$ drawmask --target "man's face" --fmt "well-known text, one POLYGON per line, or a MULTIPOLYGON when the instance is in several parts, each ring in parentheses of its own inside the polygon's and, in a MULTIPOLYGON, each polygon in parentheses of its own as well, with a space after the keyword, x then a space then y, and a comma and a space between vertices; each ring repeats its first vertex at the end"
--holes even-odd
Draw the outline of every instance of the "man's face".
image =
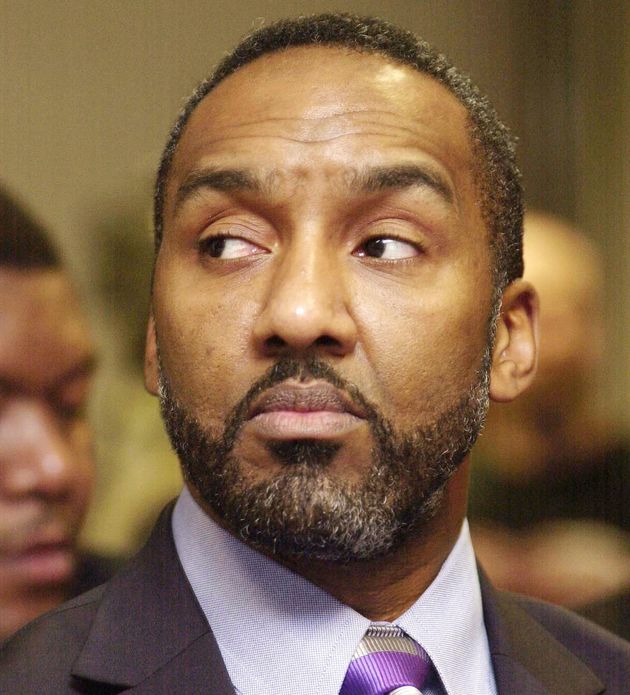
MULTIPOLYGON (((263 57, 226 79, 195 109, 177 149, 167 188, 163 242, 157 260, 147 362, 147 384, 154 393, 158 390, 157 344, 162 372, 163 410, 193 490, 205 498, 206 506, 235 531, 249 533, 250 516, 274 531, 254 530, 252 537, 275 546, 292 533, 296 553, 295 525, 329 527, 358 520, 358 530, 370 515, 352 506, 376 509, 400 502, 408 523, 414 507, 435 507, 436 493, 470 446, 485 412, 487 352, 492 299, 489 245, 473 180, 465 110, 446 89, 427 76, 379 57, 326 48, 303 48, 263 57), (217 490, 238 491, 237 499, 223 500, 217 490), (204 468, 213 470, 209 480, 204 480, 204 468)), ((327 530, 318 540, 325 547, 327 530)))
POLYGON ((20 271, 0 267, 0 636, 6 635, 62 599, 75 569, 75 542, 91 492, 93 473, 90 436, 84 411, 93 368, 93 347, 76 298, 64 274, 56 271, 20 271))

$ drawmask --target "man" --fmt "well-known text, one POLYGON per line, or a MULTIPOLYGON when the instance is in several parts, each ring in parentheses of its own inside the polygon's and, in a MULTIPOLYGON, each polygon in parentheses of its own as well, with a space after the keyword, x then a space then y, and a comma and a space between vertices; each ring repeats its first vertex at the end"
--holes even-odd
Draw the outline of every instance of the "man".
POLYGON ((78 555, 77 539, 90 497, 93 479, 91 440, 85 409, 94 367, 94 348, 78 299, 44 230, 5 191, 0 189, 0 641, 6 638, 22 625, 77 593, 106 579, 105 568, 91 556, 78 555))
POLYGON ((537 288, 541 303, 540 321, 541 331, 540 357, 537 376, 531 388, 515 402, 490 407, 486 429, 475 452, 479 459, 473 475, 470 515, 476 550, 491 579, 500 587, 544 598, 573 608, 617 593, 630 585, 630 447, 604 410, 601 385, 605 355, 604 318, 604 264, 596 246, 569 222, 546 213, 534 211, 525 215, 524 240, 525 277, 537 288))
POLYGON ((630 677, 630 646, 558 610, 498 596, 477 573, 465 518, 469 450, 484 419, 488 393, 500 401, 515 397, 531 381, 535 364, 535 293, 520 276, 520 191, 509 138, 479 94, 444 59, 410 35, 378 20, 325 15, 276 23, 245 40, 198 89, 175 126, 163 156, 156 189, 156 257, 145 369, 147 388, 160 396, 163 417, 185 472, 186 488, 173 510, 167 510, 140 556, 108 586, 77 599, 12 640, 0 664, 0 687, 10 692, 94 692, 253 694, 414 693, 460 695, 476 693, 620 693, 630 677))

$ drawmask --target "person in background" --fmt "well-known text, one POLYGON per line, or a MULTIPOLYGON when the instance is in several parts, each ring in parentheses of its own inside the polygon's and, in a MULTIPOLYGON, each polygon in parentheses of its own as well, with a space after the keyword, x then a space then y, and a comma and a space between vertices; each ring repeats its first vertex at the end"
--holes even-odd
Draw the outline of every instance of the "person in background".
POLYGON ((0 652, 0 690, 4 693, 176 693, 180 695, 403 695, 624 695, 630 678, 630 644, 557 607, 495 591, 477 566, 466 519, 470 451, 484 422, 488 399, 511 400, 527 387, 536 370, 536 290, 521 278, 522 197, 512 140, 485 98, 446 58, 408 32, 375 18, 327 14, 279 21, 248 36, 197 89, 172 130, 158 172, 155 202, 155 262, 145 361, 145 385, 156 397, 187 483, 174 506, 166 507, 145 547, 114 579, 23 629, 0 652))
POLYGON ((579 613, 586 618, 603 626, 622 637, 624 639, 630 641, 630 588, 623 591, 599 600, 578 609, 579 613))
POLYGON ((94 346, 77 295, 46 232, 4 188, 0 188, 0 641, 6 638, 22 625, 74 595, 109 578, 114 566, 113 561, 78 552, 77 539, 91 496, 94 474, 91 431, 85 415, 95 364, 94 346))
MULTIPOLYGON (((604 268, 601 256, 594 244, 569 222, 541 211, 525 214, 524 233, 525 277, 537 287, 541 302, 540 318, 541 336, 538 373, 531 387, 517 402, 491 405, 486 427, 477 447, 469 513, 477 552, 484 567, 499 586, 576 608, 630 587, 630 446, 606 415, 601 394, 602 369, 605 355, 604 320, 604 268)), ((616 622, 603 621, 616 629, 616 622)))

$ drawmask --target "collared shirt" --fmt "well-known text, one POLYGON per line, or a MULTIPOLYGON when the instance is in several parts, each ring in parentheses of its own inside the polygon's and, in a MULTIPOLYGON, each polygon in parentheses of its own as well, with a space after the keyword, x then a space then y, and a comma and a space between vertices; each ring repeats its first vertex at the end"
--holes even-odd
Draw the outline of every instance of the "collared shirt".
MULTIPOLYGON (((215 636, 232 682, 240 695, 337 695, 352 657, 369 624, 369 620, 307 580, 241 542, 209 519, 185 488, 176 504, 173 516, 173 529, 176 548, 186 575, 215 636)), ((434 667, 428 683, 423 688, 424 695, 497 695, 483 618, 480 588, 468 526, 466 520, 457 541, 434 581, 420 597, 395 623, 422 646, 431 658, 434 667)))

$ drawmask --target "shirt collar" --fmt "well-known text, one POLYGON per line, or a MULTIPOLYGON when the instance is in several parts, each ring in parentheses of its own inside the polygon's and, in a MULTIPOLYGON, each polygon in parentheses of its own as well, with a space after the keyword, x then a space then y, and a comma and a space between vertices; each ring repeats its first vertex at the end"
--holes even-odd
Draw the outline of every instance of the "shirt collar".
MULTIPOLYGON (((216 638, 230 676, 238 691, 247 695, 272 692, 282 695, 332 695, 338 693, 348 665, 370 621, 305 579, 241 542, 211 520, 184 489, 176 505, 173 516, 173 530, 176 548, 186 575, 216 638)), ((450 695, 468 695, 472 692, 492 692, 487 689, 471 690, 471 675, 485 670, 476 665, 480 658, 492 675, 481 606, 481 595, 468 528, 466 521, 457 542, 433 583, 418 600, 396 623, 427 651, 450 695)))
POLYGON ((418 599, 395 623, 419 643, 430 656, 448 695, 465 695, 496 692, 496 688, 484 620, 481 593, 475 557, 467 520, 465 520, 457 541, 433 582, 418 599))

